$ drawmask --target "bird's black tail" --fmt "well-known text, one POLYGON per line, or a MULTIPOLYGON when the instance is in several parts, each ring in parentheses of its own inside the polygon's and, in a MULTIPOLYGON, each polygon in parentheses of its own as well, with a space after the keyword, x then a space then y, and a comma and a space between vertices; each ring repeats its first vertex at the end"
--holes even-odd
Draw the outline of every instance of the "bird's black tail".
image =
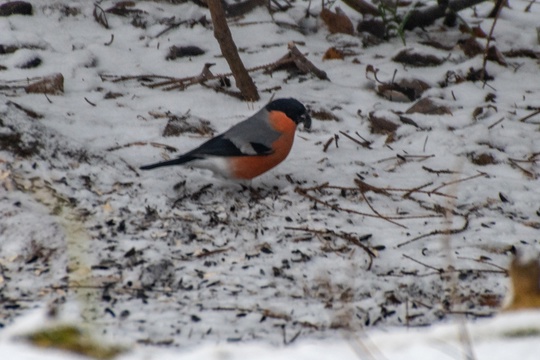
POLYGON ((180 156, 179 158, 167 161, 155 163, 153 164, 142 166, 139 168, 142 170, 149 170, 160 167, 176 165, 181 165, 185 163, 189 162, 197 158, 198 157, 186 155, 188 156, 180 156))

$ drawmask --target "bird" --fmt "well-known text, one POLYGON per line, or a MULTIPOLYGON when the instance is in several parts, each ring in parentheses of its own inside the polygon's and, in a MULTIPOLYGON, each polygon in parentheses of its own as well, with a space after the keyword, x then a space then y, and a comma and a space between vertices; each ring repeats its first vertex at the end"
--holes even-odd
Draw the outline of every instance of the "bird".
POLYGON ((311 128, 311 118, 305 106, 295 98, 280 98, 270 102, 252 116, 205 142, 198 147, 174 159, 143 166, 139 169, 146 170, 175 165, 183 165, 211 170, 214 174, 227 179, 242 181, 249 181, 273 168, 282 162, 288 156, 293 144, 297 125, 302 124, 306 130, 311 128))

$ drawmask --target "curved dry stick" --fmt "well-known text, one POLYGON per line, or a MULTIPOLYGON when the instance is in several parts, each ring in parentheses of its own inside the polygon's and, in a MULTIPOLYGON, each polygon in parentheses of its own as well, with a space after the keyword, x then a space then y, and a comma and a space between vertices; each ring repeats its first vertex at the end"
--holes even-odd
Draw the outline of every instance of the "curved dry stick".
POLYGON ((306 227, 285 227, 286 230, 303 231, 316 234, 325 235, 333 235, 339 237, 352 243, 358 246, 368 254, 370 260, 368 266, 367 270, 370 270, 373 262, 373 258, 377 257, 375 253, 368 247, 360 242, 360 240, 355 237, 351 234, 345 233, 339 233, 333 230, 326 229, 322 230, 311 229, 306 227))
POLYGON ((462 182, 474 179, 480 177, 487 177, 487 174, 482 172, 479 173, 479 174, 468 177, 461 179, 456 180, 445 183, 444 183, 438 187, 430 191, 429 193, 435 192, 446 186, 451 185, 462 182))
POLYGON ((468 228, 469 224, 469 219, 465 215, 465 221, 462 227, 460 228, 455 229, 451 229, 435 230, 429 233, 418 236, 412 239, 406 241, 397 245, 398 248, 409 244, 416 241, 424 238, 427 237, 435 235, 451 235, 460 233, 464 231, 468 228))
MULTIPOLYGON (((420 190, 422 187, 431 185, 432 183, 427 184, 429 185, 423 185, 413 189, 387 188, 380 188, 383 190, 390 192, 407 192, 405 193, 413 192, 430 195, 437 195, 443 197, 451 198, 456 199, 456 196, 450 195, 436 191, 420 190)), ((350 191, 360 191, 358 188, 329 185, 326 182, 327 186, 321 187, 317 187, 311 188, 306 190, 323 188, 341 190, 350 191)))
MULTIPOLYGON (((381 216, 362 212, 351 209, 341 207, 337 205, 331 204, 325 201, 319 199, 308 193, 309 190, 320 190, 326 188, 333 188, 329 186, 325 187, 323 185, 315 187, 304 189, 297 187, 294 191, 300 195, 305 197, 319 204, 326 206, 335 211, 342 211, 347 213, 359 215, 374 218, 381 218, 381 216)), ((412 215, 410 216, 385 216, 386 219, 395 220, 417 219, 432 218, 438 218, 442 215, 412 215)), ((351 188, 348 190, 355 191, 361 191, 357 188, 351 188)), ((334 187, 340 189, 340 187, 334 187)))

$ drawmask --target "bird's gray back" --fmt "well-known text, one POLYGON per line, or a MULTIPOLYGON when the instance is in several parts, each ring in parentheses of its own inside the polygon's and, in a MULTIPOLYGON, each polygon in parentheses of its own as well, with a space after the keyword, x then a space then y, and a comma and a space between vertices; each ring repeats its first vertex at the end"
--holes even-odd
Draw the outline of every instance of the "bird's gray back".
POLYGON ((240 149, 246 153, 249 153, 253 151, 251 144, 260 144, 265 146, 271 148, 273 142, 279 138, 280 133, 274 129, 272 127, 269 121, 269 112, 264 108, 263 108, 248 119, 234 126, 224 133, 223 137, 231 141, 240 149))

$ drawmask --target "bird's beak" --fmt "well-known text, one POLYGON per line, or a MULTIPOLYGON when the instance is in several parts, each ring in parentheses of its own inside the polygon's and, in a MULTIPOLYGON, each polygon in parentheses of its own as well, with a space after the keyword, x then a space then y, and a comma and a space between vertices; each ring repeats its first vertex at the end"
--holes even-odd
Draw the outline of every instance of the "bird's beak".
POLYGON ((302 115, 300 119, 300 122, 304 124, 304 128, 309 130, 311 127, 312 122, 311 118, 308 113, 306 113, 302 115))

